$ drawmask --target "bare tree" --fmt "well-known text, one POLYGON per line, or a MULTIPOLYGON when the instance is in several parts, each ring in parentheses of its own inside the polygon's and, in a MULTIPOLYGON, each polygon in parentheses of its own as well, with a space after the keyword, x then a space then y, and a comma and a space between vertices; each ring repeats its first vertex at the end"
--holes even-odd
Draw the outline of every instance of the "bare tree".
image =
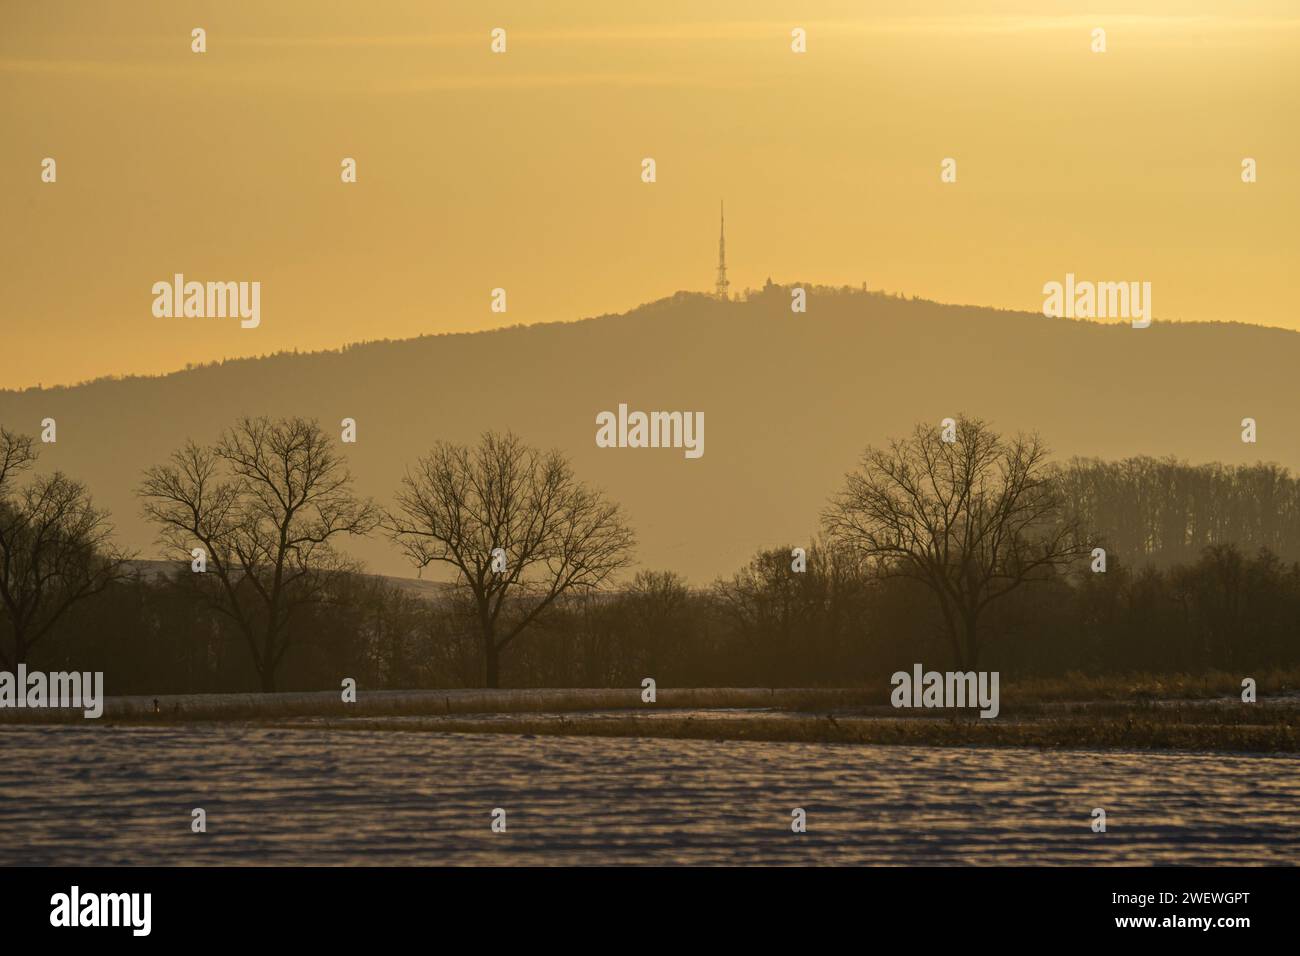
POLYGON ((214 609, 228 617, 245 638, 264 692, 275 691, 277 670, 292 642, 291 623, 298 608, 323 602, 330 577, 353 566, 331 546, 338 535, 366 535, 379 521, 375 505, 354 495, 351 475, 339 450, 314 420, 245 418, 224 433, 215 446, 200 446, 191 441, 173 455, 169 464, 148 468, 140 491, 146 516, 161 526, 160 541, 188 557, 200 545, 212 583, 203 575, 193 575, 214 609))
POLYGON ((934 592, 957 663, 967 670, 976 666, 980 652, 979 620, 988 605, 1032 579, 1077 559, 1084 551, 1075 522, 1064 514, 1059 487, 1045 447, 1036 435, 1003 439, 981 420, 959 418, 955 442, 947 442, 933 426, 918 425, 910 437, 892 441, 887 449, 867 448, 858 470, 847 474, 845 487, 822 514, 830 538, 862 553, 882 575, 911 577, 922 582, 934 592))
POLYGON ((686 579, 674 571, 643 570, 637 573, 625 591, 620 595, 615 609, 623 625, 624 646, 621 654, 630 670, 640 672, 638 676, 653 676, 662 684, 682 676, 674 673, 674 666, 684 656, 693 635, 690 617, 692 596, 686 579))
POLYGON ((440 442, 405 478, 397 497, 397 510, 387 518, 389 531, 418 569, 439 562, 454 570, 457 585, 471 596, 483 650, 485 687, 498 687, 500 653, 564 592, 597 588, 629 563, 635 536, 624 524, 620 508, 577 480, 567 460, 558 452, 543 453, 527 447, 513 434, 485 433, 476 449, 440 442))
POLYGON ((0 662, 7 667, 26 662, 33 646, 49 634, 63 616, 75 603, 99 593, 123 576, 126 557, 109 543, 112 530, 108 513, 95 507, 84 485, 58 473, 38 477, 20 489, 14 479, 34 463, 38 455, 31 438, 0 429, 0 622, 7 624, 11 642, 0 645, 0 662))

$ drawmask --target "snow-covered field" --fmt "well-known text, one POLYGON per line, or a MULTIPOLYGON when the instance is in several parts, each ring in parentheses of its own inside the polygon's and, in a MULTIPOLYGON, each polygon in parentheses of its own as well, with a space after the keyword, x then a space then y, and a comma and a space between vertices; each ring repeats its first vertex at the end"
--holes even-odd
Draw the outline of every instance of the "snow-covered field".
POLYGON ((0 780, 0 864, 440 864, 759 863, 810 864, 1294 863, 1300 856, 1300 774, 1295 757, 1175 753, 1057 752, 711 741, 277 729, 248 724, 198 724, 166 727, 21 726, 4 728, 0 780), (1108 812, 1108 833, 1091 832, 1091 812, 1099 806, 1108 812), (807 833, 791 833, 791 810, 807 810, 807 833), (191 810, 206 810, 207 833, 191 833, 191 810), (506 833, 491 832, 492 810, 506 812, 506 833))

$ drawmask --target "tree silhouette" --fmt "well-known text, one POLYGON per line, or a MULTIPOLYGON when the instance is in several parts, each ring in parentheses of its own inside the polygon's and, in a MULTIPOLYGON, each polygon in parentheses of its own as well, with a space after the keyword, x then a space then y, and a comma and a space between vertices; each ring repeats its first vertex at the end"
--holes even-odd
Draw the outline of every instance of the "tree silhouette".
POLYGON ((245 639, 265 692, 275 691, 277 671, 291 643, 290 623, 299 609, 322 602, 329 577, 351 566, 331 545, 336 536, 367 534, 379 520, 374 504, 353 495, 352 478, 339 451, 315 421, 297 418, 275 420, 245 417, 225 433, 215 446, 200 446, 191 441, 172 455, 171 463, 147 469, 140 491, 146 516, 161 526, 161 541, 189 557, 196 544, 202 546, 213 584, 203 575, 192 575, 211 606, 232 620, 245 639))
POLYGON ((1136 563, 1151 562, 1162 565, 1196 560, 1207 546, 1232 543, 1248 552, 1263 547, 1289 560, 1300 558, 1300 482, 1279 464, 1260 462, 1248 465, 1200 464, 1141 456, 1115 461, 1074 458, 1060 473, 1060 483, 1070 511, 1105 543, 1108 551, 1136 563))
POLYGON ((457 586, 471 597, 483 652, 483 680, 486 687, 498 687, 500 653, 562 595, 570 591, 597 588, 630 563, 634 534, 625 526, 619 506, 577 481, 567 460, 558 452, 545 453, 526 447, 516 435, 488 432, 475 449, 441 442, 406 476, 396 497, 397 509, 388 516, 387 527, 417 569, 439 562, 455 570, 457 586))
POLYGON ((832 499, 822 518, 832 540, 861 552, 882 575, 911 577, 922 582, 936 595, 947 636, 958 664, 966 670, 977 666, 980 649, 979 622, 984 609, 1028 581, 1072 561, 1084 552, 1075 524, 1062 513, 1061 497, 1045 446, 1036 435, 1003 439, 981 420, 962 417, 957 420, 956 440, 948 443, 934 426, 917 425, 910 437, 892 441, 887 449, 867 448, 859 469, 847 475, 845 488, 832 499))
POLYGON ((33 646, 48 635, 73 605, 101 592, 122 575, 126 557, 109 544, 112 529, 107 512, 95 507, 85 487, 59 472, 37 478, 19 489, 14 479, 39 457, 31 438, 0 429, 0 618, 10 633, 9 643, 0 645, 0 662, 7 667, 26 662, 33 646))

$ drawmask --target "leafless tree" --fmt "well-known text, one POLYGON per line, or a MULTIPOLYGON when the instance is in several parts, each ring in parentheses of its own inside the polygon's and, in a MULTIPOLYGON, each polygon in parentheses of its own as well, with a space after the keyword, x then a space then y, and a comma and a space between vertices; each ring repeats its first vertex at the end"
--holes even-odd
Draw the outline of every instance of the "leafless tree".
POLYGON ((264 692, 275 691, 277 670, 292 641, 291 623, 298 608, 322 602, 331 577, 354 566, 332 546, 338 535, 366 535, 379 521, 376 505, 353 494, 351 475, 338 448, 313 419, 278 419, 242 418, 211 447, 190 442, 173 454, 170 463, 148 469, 140 491, 146 516, 161 526, 160 541, 189 558, 194 548, 203 548, 208 575, 193 575, 214 609, 228 617, 246 640, 264 692))
POLYGON ((957 421, 956 442, 946 442, 934 426, 918 425, 910 437, 892 441, 887 449, 867 448, 858 470, 846 475, 846 484, 823 513, 824 526, 833 540, 860 551, 882 575, 914 577, 934 592, 957 663, 966 670, 976 666, 980 654, 980 615, 993 602, 1031 580, 1078 558, 1084 551, 1075 521, 1063 512, 1059 486, 1045 446, 1036 435, 1003 439, 981 420, 962 417, 957 421))
POLYGON ((690 628, 691 592, 685 578, 671 570, 659 571, 643 570, 638 572, 619 598, 616 609, 626 628, 624 636, 626 644, 620 653, 632 668, 640 671, 641 676, 653 676, 662 684, 672 675, 673 665, 687 652, 691 637, 690 628))
POLYGON ((500 653, 565 592, 597 588, 630 563, 634 535, 625 525, 620 508, 577 480, 567 460, 558 452, 544 453, 526 446, 513 434, 485 433, 476 449, 441 442, 408 473, 397 496, 397 510, 387 518, 388 529, 417 569, 436 563, 447 565, 456 574, 456 584, 471 596, 483 650, 485 687, 498 687, 500 653))
POLYGON ((0 663, 7 667, 26 662, 33 646, 49 634, 66 612, 76 603, 98 593, 123 576, 126 557, 110 544, 112 529, 107 512, 95 507, 84 485, 58 472, 36 478, 19 488, 15 478, 34 463, 38 455, 31 438, 0 429, 0 623, 7 625, 11 641, 0 645, 0 663))

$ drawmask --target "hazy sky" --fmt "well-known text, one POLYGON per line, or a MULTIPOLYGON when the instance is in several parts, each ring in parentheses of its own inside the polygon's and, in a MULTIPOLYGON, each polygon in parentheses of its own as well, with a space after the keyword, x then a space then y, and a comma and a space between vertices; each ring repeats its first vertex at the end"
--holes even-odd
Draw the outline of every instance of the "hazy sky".
POLYGON ((0 6, 0 274, 0 387, 66 383, 109 374, 161 372, 218 358, 617 312, 679 290, 712 287, 719 199, 726 198, 732 289, 773 281, 861 285, 963 303, 1041 310, 1043 283, 1065 277, 1150 281, 1156 319, 1228 319, 1300 328, 1297 212, 1300 208, 1300 10, 1294 2, 1126 3, 1123 15, 1103 4, 1017 3, 917 2, 530 2, 485 4, 428 2, 108 3, 11 0, 0 6), (230 319, 155 319, 150 286, 179 272, 190 279, 262 282, 261 327, 247 331, 230 319), (340 183, 342 157, 356 157, 359 183, 340 183), (940 184, 942 158, 958 160, 958 183, 940 184), (791 53, 790 30, 807 28, 808 53, 791 53), (1259 182, 1241 183, 1241 158, 1257 159, 1259 182), (507 288, 509 312, 490 312, 490 291, 507 288), (507 29, 508 53, 491 54, 489 32, 507 29), (657 160, 658 183, 641 183, 641 158, 657 160), (206 28, 208 53, 190 52, 192 28, 206 28), (41 160, 56 158, 58 182, 41 183, 41 160), (1092 28, 1106 29, 1108 52, 1090 52, 1092 28))

